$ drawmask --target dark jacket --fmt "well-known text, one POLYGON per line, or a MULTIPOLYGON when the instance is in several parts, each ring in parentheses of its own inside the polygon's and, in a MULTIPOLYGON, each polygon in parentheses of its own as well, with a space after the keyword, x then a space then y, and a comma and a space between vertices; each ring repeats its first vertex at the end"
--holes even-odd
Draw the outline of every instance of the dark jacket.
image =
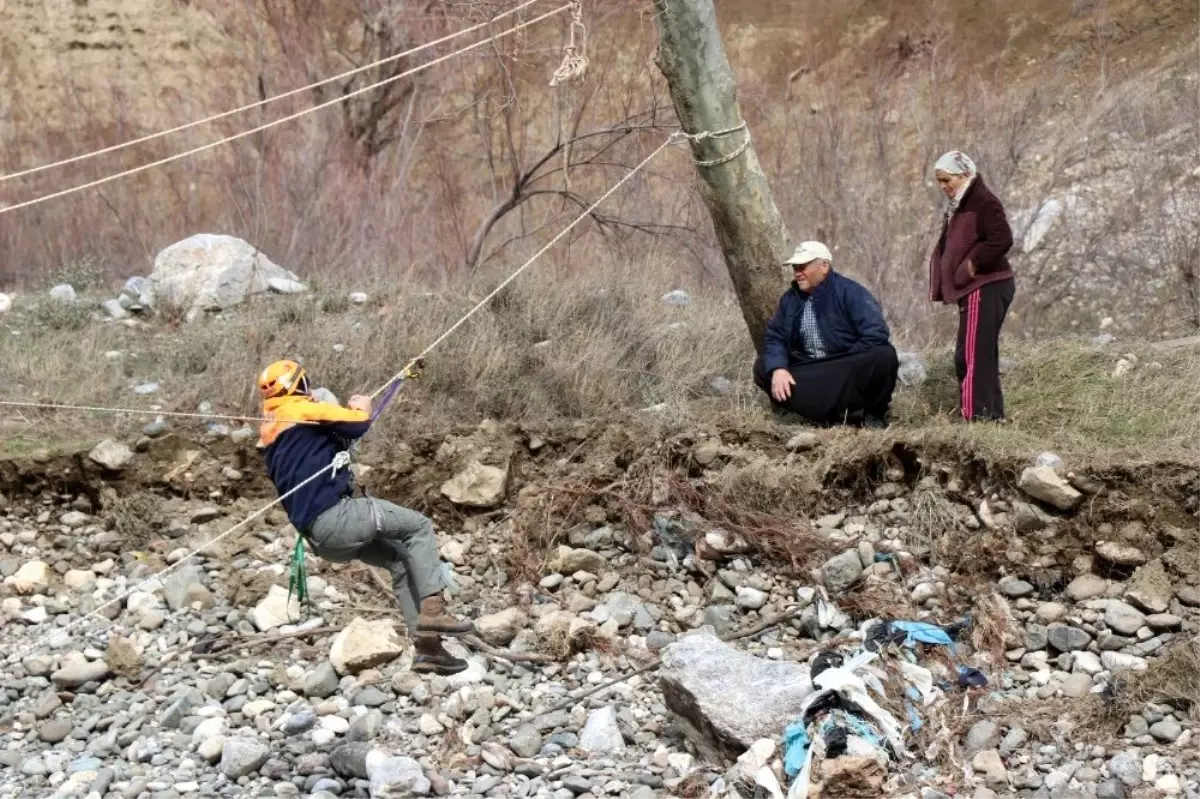
POLYGON ((263 454, 269 475, 280 495, 286 494, 320 471, 324 473, 284 499, 282 503, 292 524, 305 535, 317 517, 353 491, 349 467, 341 468, 333 475, 329 474, 334 457, 367 432, 371 423, 367 413, 316 401, 303 395, 266 401, 263 414, 268 420, 261 425, 258 445, 263 454))
POLYGON ((818 326, 827 356, 831 357, 864 351, 889 343, 890 332, 878 301, 864 286, 831 270, 824 281, 809 294, 801 290, 795 281, 781 298, 776 311, 768 324, 764 339, 763 362, 768 375, 775 369, 789 367, 791 363, 804 360, 800 327, 801 313, 806 301, 813 301, 818 326))
POLYGON ((1013 271, 1005 256, 1013 245, 1013 235, 1002 204, 987 186, 981 175, 977 174, 954 212, 944 226, 930 260, 930 300, 952 304, 987 284, 1013 278, 1013 271), (972 279, 967 265, 968 261, 975 265, 976 275, 972 279))

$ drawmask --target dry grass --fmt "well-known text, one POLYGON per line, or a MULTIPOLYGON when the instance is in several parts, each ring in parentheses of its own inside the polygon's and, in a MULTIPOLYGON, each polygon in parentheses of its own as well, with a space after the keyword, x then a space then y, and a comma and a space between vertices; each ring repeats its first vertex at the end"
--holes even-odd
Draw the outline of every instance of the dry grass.
MULTIPOLYGON (((669 283, 658 268, 637 273, 610 268, 567 282, 534 271, 515 283, 433 351, 424 377, 404 390, 401 403, 381 420, 379 442, 384 446, 415 426, 500 418, 524 424, 597 417, 619 418, 659 402, 680 410, 683 428, 703 415, 749 430, 780 430, 748 376, 754 355, 737 308, 725 292, 696 292, 689 308, 665 307, 658 298, 669 283), (731 381, 732 393, 715 397, 709 383, 718 375, 731 381)), ((264 298, 235 313, 179 328, 154 322, 142 329, 91 321, 85 331, 46 323, 42 305, 19 305, 3 319, 0 352, 7 380, 0 398, 190 412, 207 399, 218 413, 258 415, 253 374, 275 357, 300 356, 316 380, 342 396, 375 389, 472 306, 489 286, 475 283, 444 297, 379 290, 369 306, 340 307, 343 288, 304 298, 264 298), (157 394, 137 395, 132 388, 149 380, 160 383, 157 394)), ((1017 461, 1049 448, 1076 459, 1196 461, 1195 442, 1200 439, 1200 349, 1194 346, 1162 348, 1145 343, 1095 346, 1074 339, 1002 346, 1011 363, 1003 379, 1011 425, 964 425, 951 419, 956 385, 949 351, 927 352, 930 377, 921 387, 897 391, 892 429, 882 432, 824 431, 818 453, 795 469, 774 463, 729 468, 715 488, 747 510, 766 509, 804 500, 831 470, 874 456, 897 444, 952 451, 965 460, 1017 461), (1112 376, 1118 360, 1132 354, 1137 360, 1129 374, 1112 376)), ((6 450, 27 450, 59 441, 138 427, 149 418, 5 410, 6 450)), ((928 539, 953 530, 953 520, 934 507, 916 509, 928 539)))
POLYGON ((1117 678, 1113 687, 1114 700, 1106 709, 1106 715, 1124 725, 1132 714, 1140 712, 1147 703, 1167 705, 1186 714, 1186 718, 1196 721, 1200 720, 1200 640, 1190 637, 1177 641, 1161 655, 1150 660, 1145 671, 1127 673, 1117 678))

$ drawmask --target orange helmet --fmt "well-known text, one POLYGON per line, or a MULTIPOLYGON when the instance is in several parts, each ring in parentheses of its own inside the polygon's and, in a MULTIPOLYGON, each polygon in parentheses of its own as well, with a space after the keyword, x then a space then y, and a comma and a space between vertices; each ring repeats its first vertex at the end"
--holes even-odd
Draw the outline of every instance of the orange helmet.
POLYGON ((261 372, 258 379, 259 388, 264 400, 268 399, 296 394, 308 394, 308 381, 304 368, 295 360, 280 360, 271 364, 261 372))

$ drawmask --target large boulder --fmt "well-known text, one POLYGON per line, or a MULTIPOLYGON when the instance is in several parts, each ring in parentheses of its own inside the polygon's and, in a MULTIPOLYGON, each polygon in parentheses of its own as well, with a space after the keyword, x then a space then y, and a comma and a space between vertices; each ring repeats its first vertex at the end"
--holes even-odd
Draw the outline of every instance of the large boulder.
POLYGON ((663 649, 660 684, 667 707, 676 715, 684 732, 707 758, 716 762, 733 761, 759 739, 777 737, 799 714, 803 701, 813 690, 808 666, 792 662, 767 660, 749 655, 726 644, 707 632, 702 631, 686 636, 663 649))
POLYGON ((294 293, 307 290, 295 274, 275 264, 264 254, 248 242, 232 236, 212 234, 197 234, 164 248, 157 256, 149 278, 155 299, 186 310, 186 318, 191 321, 205 311, 217 311, 233 307, 245 301, 247 297, 272 291, 280 293, 294 293))

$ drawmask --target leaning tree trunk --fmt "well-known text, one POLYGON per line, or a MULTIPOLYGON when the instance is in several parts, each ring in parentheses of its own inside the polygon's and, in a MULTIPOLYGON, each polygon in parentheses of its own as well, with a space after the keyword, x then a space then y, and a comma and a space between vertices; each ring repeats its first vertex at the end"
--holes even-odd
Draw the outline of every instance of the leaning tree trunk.
MULTIPOLYGON (((787 234, 752 145, 748 143, 749 129, 741 129, 727 135, 690 142, 702 189, 753 344, 760 354, 766 325, 785 285, 780 265, 787 252, 787 234)), ((733 74, 724 51, 712 0, 653 0, 660 37, 657 64, 666 79, 681 127, 689 134, 730 130, 742 124, 733 74)))

